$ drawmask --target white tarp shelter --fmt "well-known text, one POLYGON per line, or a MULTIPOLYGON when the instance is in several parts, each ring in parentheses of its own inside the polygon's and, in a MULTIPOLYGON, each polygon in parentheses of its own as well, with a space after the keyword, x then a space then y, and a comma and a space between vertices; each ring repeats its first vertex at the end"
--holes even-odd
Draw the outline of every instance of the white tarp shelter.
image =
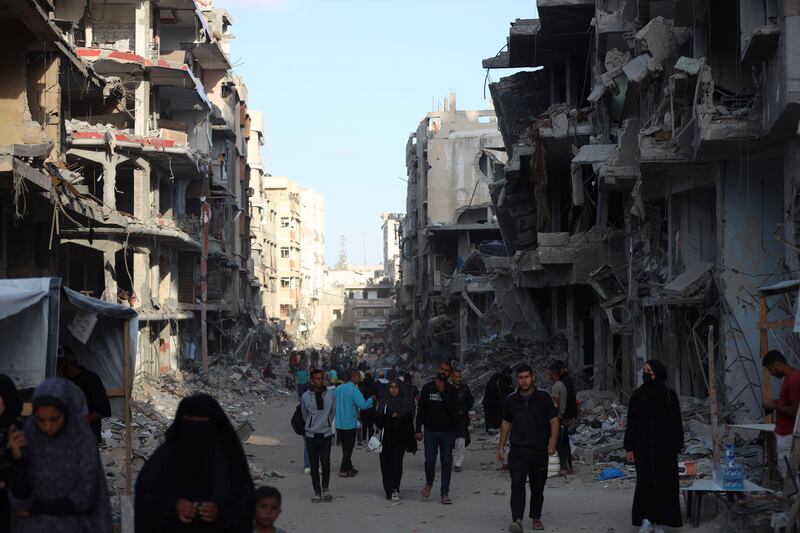
POLYGON ((46 378, 56 375, 57 352, 59 344, 69 347, 82 366, 98 374, 106 388, 116 415, 126 421, 126 482, 130 488, 130 403, 138 335, 138 313, 130 307, 96 299, 61 286, 60 278, 32 278, 28 279, 0 279, 0 372, 9 375, 21 389, 34 388, 46 378), (86 321, 85 338, 79 340, 70 326, 78 314, 91 319, 86 321))

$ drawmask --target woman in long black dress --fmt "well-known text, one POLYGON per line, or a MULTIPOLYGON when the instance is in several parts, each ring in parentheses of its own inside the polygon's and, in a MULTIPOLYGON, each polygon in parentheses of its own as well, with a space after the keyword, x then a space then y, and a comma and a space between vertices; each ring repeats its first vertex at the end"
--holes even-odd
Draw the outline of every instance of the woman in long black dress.
POLYGON ((135 529, 137 533, 251 533, 254 508, 254 488, 244 450, 229 419, 216 400, 206 394, 198 394, 181 400, 172 424, 166 433, 166 440, 147 461, 137 480, 135 499, 135 529))
POLYGON ((407 449, 409 441, 414 439, 412 426, 407 422, 412 415, 413 399, 402 393, 400 382, 396 379, 388 384, 388 395, 380 400, 376 410, 376 425, 383 431, 382 440, 382 450, 380 454, 380 464, 384 490, 387 499, 399 501, 399 489, 403 471, 403 459, 407 449))
POLYGON ((680 406, 677 395, 666 386, 667 369, 660 361, 650 360, 643 367, 643 385, 634 391, 629 405, 624 444, 629 462, 635 462, 637 479, 632 511, 632 524, 640 527, 640 533, 660 530, 660 526, 678 527, 682 526, 679 492, 679 480, 677 455, 683 447, 684 437, 680 406))

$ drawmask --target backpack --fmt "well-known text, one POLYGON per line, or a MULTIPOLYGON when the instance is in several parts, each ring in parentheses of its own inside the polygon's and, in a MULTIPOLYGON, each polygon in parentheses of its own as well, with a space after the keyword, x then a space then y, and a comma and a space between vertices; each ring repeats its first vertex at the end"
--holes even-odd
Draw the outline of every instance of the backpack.
POLYGON ((300 436, 305 436, 305 421, 302 414, 302 410, 300 404, 298 404, 291 418, 291 426, 295 433, 300 436))

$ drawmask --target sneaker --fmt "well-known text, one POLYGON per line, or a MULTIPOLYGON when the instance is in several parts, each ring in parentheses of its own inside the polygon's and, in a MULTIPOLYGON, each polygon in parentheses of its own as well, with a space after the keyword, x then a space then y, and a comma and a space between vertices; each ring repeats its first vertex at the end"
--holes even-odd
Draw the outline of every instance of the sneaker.
POLYGON ((357 475, 360 472, 357 469, 353 468, 350 472, 350 477, 357 475))
POLYGON ((524 529, 522 520, 516 520, 509 525, 508 529, 510 533, 524 533, 524 529))
POLYGON ((460 472, 462 471, 462 467, 460 466, 454 466, 453 469, 454 472, 460 472))
POLYGON ((651 523, 648 519, 644 519, 641 526, 639 530, 639 533, 652 533, 653 531, 653 527, 651 523))
POLYGON ((394 501, 400 501, 400 497, 399 490, 395 490, 392 494, 391 496, 391 500, 394 501))
POLYGON ((306 467, 305 469, 304 467, 304 474, 306 475, 310 475, 311 471, 310 467, 306 467))
POLYGON ((324 502, 331 502, 333 499, 332 495, 328 489, 323 489, 322 497, 324 502))
POLYGON ((322 501, 322 497, 320 493, 316 493, 314 497, 311 500, 312 503, 321 503, 322 501))
POLYGON ((532 522, 532 530, 537 531, 539 531, 544 530, 544 526, 541 520, 539 519, 533 519, 532 522))
POLYGON ((653 533, 665 533, 665 531, 663 527, 657 524, 653 524, 654 530, 653 528, 653 533))

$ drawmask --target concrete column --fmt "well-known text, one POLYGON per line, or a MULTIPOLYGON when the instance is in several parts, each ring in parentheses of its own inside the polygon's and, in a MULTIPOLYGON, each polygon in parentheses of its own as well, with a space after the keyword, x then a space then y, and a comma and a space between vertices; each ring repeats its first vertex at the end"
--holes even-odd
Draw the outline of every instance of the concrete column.
POLYGON ((576 340, 575 321, 575 303, 574 286, 568 286, 566 290, 566 333, 568 344, 568 364, 571 369, 576 370, 582 365, 582 361, 579 360, 576 340))
POLYGON ((150 257, 149 253, 144 252, 135 252, 133 258, 133 289, 137 297, 137 301, 134 308, 141 308, 143 302, 150 294, 150 281, 149 277, 150 265, 150 257))
POLYGON ((466 303, 462 299, 459 310, 459 359, 462 364, 463 362, 464 356, 468 348, 468 329, 469 311, 466 303))
POLYGON ((116 278, 116 251, 108 251, 103 253, 104 269, 104 283, 103 300, 115 303, 117 302, 117 294, 118 290, 116 278))
POLYGON ((606 389, 606 384, 605 379, 607 363, 606 344, 606 333, 605 320, 602 312, 596 304, 592 310, 594 333, 594 348, 593 389, 606 389))
POLYGON ((136 162, 142 168, 134 169, 134 183, 133 187, 134 201, 134 216, 144 222, 149 222, 151 212, 150 207, 150 164, 146 161, 141 159, 136 162))
POLYGON ((116 168, 118 161, 116 157, 113 155, 103 163, 103 203, 111 209, 116 210, 116 168))
MULTIPOLYGON (((136 7, 135 18, 135 53, 150 60, 150 47, 152 32, 152 11, 151 0, 138 0, 136 7)), ((149 81, 143 79, 136 88, 135 95, 136 100, 135 117, 135 134, 145 136, 149 128, 150 102, 150 86, 149 81)))

